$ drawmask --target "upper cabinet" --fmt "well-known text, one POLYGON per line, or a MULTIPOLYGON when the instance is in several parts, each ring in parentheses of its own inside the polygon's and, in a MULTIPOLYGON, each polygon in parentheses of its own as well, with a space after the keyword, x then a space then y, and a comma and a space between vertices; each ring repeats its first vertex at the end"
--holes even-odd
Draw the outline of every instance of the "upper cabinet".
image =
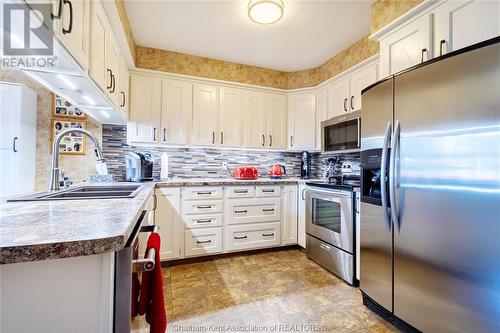
POLYGON ((310 150, 316 148, 316 139, 315 135, 316 131, 316 118, 315 93, 303 93, 299 94, 288 95, 288 134, 290 138, 288 148, 292 150, 310 150))
POLYGON ((361 110, 361 91, 365 88, 377 81, 378 73, 378 63, 373 63, 353 73, 350 77, 350 90, 349 107, 351 111, 356 111, 361 110))
POLYGON ((432 16, 431 14, 427 14, 414 21, 410 24, 404 26, 392 33, 387 37, 380 40, 380 72, 382 78, 425 61, 432 58, 432 16))
POLYGON ((335 82, 330 86, 328 88, 328 117, 331 118, 351 111, 348 105, 350 97, 350 85, 349 78, 345 78, 335 82))
POLYGON ((162 86, 161 93, 161 143, 170 144, 187 144, 190 129, 192 113, 192 84, 184 81, 167 79, 162 79, 161 86, 162 86))
POLYGON ((325 87, 316 92, 316 98, 315 102, 316 110, 316 150, 321 150, 321 133, 322 129, 321 126, 321 122, 329 119, 328 114, 328 89, 325 87))
POLYGON ((215 145, 217 141, 218 124, 219 92, 219 88, 211 85, 198 84, 194 84, 193 91, 193 121, 191 142, 196 145, 215 145))
POLYGON ((159 129, 161 117, 161 79, 149 76, 132 75, 130 81, 131 93, 130 104, 131 102, 130 113, 130 117, 127 130, 128 139, 130 142, 145 143, 159 143, 159 129))
POLYGON ((221 87, 219 91, 220 92, 219 107, 219 118, 218 122, 219 126, 218 130, 219 136, 218 144, 222 146, 233 147, 239 147, 241 140, 241 128, 243 124, 241 120, 242 111, 241 113, 243 93, 241 89, 221 87))
POLYGON ((500 35, 500 1, 447 1, 436 9, 435 16, 435 48, 437 55, 442 55, 447 53, 500 35))
POLYGON ((59 14, 60 20, 54 20, 54 27, 55 35, 63 45, 77 61, 84 70, 87 70, 89 62, 89 37, 88 39, 90 28, 90 0, 66 0, 62 1, 56 1, 53 6, 54 13, 59 14))
POLYGON ((106 69, 107 60, 106 56, 108 37, 111 31, 103 8, 101 3, 97 1, 91 1, 90 11, 91 17, 90 40, 90 58, 89 75, 104 92, 111 88, 112 84, 112 79, 111 72, 106 69))
POLYGON ((266 116, 266 94, 261 92, 249 91, 243 95, 243 107, 242 109, 243 113, 242 118, 244 122, 243 130, 244 134, 244 146, 250 148, 264 148, 266 141, 267 123, 266 116))
POLYGON ((266 99, 267 99, 266 112, 266 133, 264 141, 266 147, 273 149, 285 149, 287 146, 286 139, 287 135, 286 128, 286 115, 287 111, 286 106, 286 96, 279 94, 267 94, 266 99))
POLYGON ((425 1, 396 20, 371 35, 370 39, 380 41, 380 76, 385 77, 430 59, 500 35, 500 1, 465 0, 451 1, 425 1))

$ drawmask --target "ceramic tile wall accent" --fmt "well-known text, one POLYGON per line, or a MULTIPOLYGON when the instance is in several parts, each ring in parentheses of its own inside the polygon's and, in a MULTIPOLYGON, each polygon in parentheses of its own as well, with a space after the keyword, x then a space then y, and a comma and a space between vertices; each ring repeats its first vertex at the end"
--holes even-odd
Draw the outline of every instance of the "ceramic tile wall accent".
POLYGON ((318 178, 322 178, 325 171, 329 164, 328 159, 332 157, 337 157, 337 163, 341 163, 344 161, 351 161, 360 162, 360 157, 359 153, 347 154, 330 154, 316 153, 312 154, 311 163, 312 169, 314 172, 313 177, 318 178))
POLYGON ((300 177, 300 153, 285 152, 239 150, 233 150, 210 148, 173 148, 151 147, 136 147, 128 146, 126 142, 126 126, 108 125, 103 125, 103 149, 109 172, 115 175, 117 181, 125 176, 125 154, 129 151, 144 151, 152 153, 155 159, 154 168, 154 178, 158 179, 160 171, 160 156, 165 151, 169 156, 169 177, 196 178, 227 178, 229 173, 221 167, 222 162, 227 162, 231 170, 237 166, 249 165, 258 167, 259 171, 262 176, 266 175, 274 162, 282 163, 285 167, 289 176, 300 177))
POLYGON ((372 33, 378 30, 416 6, 425 0, 376 0, 371 6, 371 31, 372 33))
MULTIPOLYGON (((0 81, 19 83, 34 90, 37 94, 37 125, 36 144, 36 159, 35 190, 38 191, 47 189, 49 180, 51 161, 51 118, 53 103, 53 94, 38 83, 22 72, 18 70, 0 70, 0 81)), ((65 170, 66 175, 70 177, 72 181, 76 182, 90 179, 90 175, 95 174, 95 156, 89 140, 85 138, 87 147, 90 147, 85 155, 60 155, 60 168, 65 170)), ((93 133, 100 141, 101 135, 101 125, 90 117, 87 118, 87 129, 93 133)))
POLYGON ((228 81, 285 89, 287 88, 286 73, 279 71, 253 66, 240 64, 180 53, 140 46, 136 46, 135 67, 162 71, 228 81))
POLYGON ((115 6, 117 10, 120 20, 126 36, 128 45, 132 56, 132 59, 135 59, 135 51, 136 47, 135 42, 130 25, 125 7, 124 0, 115 0, 115 6))

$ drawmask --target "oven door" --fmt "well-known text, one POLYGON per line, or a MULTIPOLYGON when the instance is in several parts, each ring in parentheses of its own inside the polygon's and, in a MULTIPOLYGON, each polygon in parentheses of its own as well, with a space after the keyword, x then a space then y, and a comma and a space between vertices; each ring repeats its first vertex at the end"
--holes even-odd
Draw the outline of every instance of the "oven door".
POLYGON ((306 233, 347 252, 353 253, 353 201, 352 192, 339 190, 328 190, 320 189, 309 186, 306 189, 306 233))

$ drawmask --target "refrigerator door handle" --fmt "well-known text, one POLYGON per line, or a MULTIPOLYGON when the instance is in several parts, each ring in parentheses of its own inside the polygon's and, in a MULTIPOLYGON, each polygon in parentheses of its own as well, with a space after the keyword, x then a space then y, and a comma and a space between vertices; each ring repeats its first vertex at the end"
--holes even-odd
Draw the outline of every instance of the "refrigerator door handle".
POLYGON ((388 122, 385 134, 382 151, 381 162, 380 184, 381 188, 381 197, 382 205, 384 213, 384 219, 390 231, 392 228, 392 224, 388 206, 387 201, 387 188, 386 184, 387 184, 388 150, 389 144, 391 140, 392 126, 391 122, 388 122))
POLYGON ((390 156, 389 169, 389 187, 390 207, 392 222, 395 227, 397 226, 399 232, 400 224, 398 210, 396 206, 396 193, 395 195, 396 187, 395 181, 396 163, 396 155, 399 149, 400 133, 400 125, 399 120, 397 120, 395 126, 392 143, 392 147, 390 156))

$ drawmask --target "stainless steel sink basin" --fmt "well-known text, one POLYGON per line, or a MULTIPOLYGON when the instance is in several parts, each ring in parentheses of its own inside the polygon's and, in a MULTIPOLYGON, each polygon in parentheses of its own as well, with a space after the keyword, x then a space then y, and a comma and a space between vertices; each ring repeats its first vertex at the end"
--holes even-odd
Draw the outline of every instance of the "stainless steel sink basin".
POLYGON ((125 184, 121 184, 117 185, 109 185, 105 186, 91 185, 85 185, 56 192, 43 192, 25 196, 23 196, 7 200, 7 202, 34 201, 70 200, 87 199, 99 199, 122 198, 132 198, 136 196, 139 191, 143 188, 143 185, 125 184))

